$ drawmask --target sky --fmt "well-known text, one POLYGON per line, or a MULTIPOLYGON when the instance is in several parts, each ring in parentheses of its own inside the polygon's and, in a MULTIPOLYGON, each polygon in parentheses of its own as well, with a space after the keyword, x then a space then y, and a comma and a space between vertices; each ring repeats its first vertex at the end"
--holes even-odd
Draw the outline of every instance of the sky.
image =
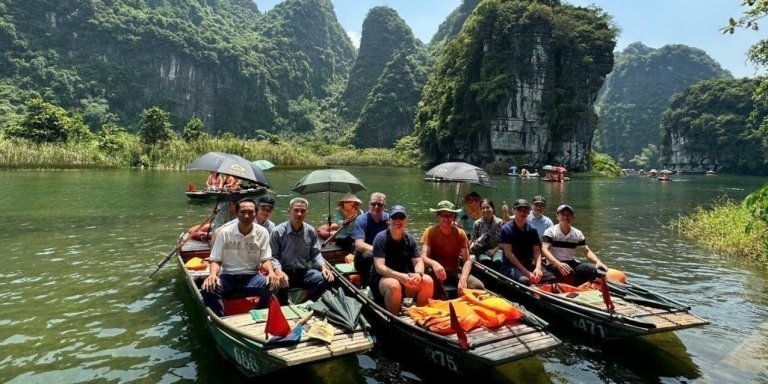
MULTIPOLYGON (((726 25, 729 17, 738 18, 743 14, 742 0, 566 0, 562 2, 580 6, 596 5, 613 17, 614 22, 621 30, 615 50, 622 50, 628 45, 638 41, 652 48, 659 48, 667 44, 683 44, 701 49, 737 77, 752 77, 766 73, 765 69, 757 68, 745 58, 748 48, 762 38, 768 38, 765 31, 738 30, 734 35, 724 34, 718 30, 726 25)), ((462 0, 333 0, 337 18, 355 44, 359 45, 362 24, 368 10, 376 6, 384 5, 395 9, 413 31, 415 36, 424 42, 429 42, 439 26, 452 11, 459 6, 462 0)), ((272 9, 280 0, 254 0, 262 12, 272 9)))

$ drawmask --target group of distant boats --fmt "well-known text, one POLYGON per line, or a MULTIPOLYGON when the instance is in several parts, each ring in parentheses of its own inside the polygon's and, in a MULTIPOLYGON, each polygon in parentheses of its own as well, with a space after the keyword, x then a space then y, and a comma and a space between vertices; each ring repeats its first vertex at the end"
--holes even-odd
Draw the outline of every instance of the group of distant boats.
POLYGON ((518 174, 517 167, 513 165, 508 168, 507 176, 526 178, 539 178, 543 181, 554 182, 561 182, 570 180, 570 178, 564 175, 567 171, 566 167, 558 166, 546 165, 542 167, 542 170, 546 172, 541 176, 537 168, 530 172, 526 167, 522 167, 518 174))
MULTIPOLYGON (((675 174, 679 175, 683 173, 680 171, 675 172, 665 169, 658 171, 656 169, 652 169, 647 172, 647 177, 655 179, 661 181, 671 181, 671 175, 675 174)), ((630 169, 622 169, 622 175, 637 175, 644 176, 646 175, 646 171, 642 169, 638 170, 630 169)), ((713 170, 709 170, 704 173, 708 176, 715 176, 716 172, 713 170)))

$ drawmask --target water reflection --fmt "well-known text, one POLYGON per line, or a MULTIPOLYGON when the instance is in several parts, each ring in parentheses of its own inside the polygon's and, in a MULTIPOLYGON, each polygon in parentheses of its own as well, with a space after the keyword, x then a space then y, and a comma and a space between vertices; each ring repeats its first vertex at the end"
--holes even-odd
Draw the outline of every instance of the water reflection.
MULTIPOLYGON (((88 171, 80 172, 0 172, 2 207, 0 239, 4 245, 4 266, 0 274, 0 289, 4 292, 0 317, 0 382, 84 382, 94 380, 121 382, 249 382, 221 358, 202 319, 172 262, 149 281, 147 276, 171 249, 177 234, 207 217, 213 206, 189 203, 184 195, 187 182, 205 178, 202 172, 119 171, 88 171)), ((499 203, 542 194, 548 199, 546 214, 551 217, 557 204, 568 201, 576 210, 575 226, 583 230, 592 249, 611 266, 624 270, 632 281, 692 306, 692 312, 712 322, 709 326, 607 345, 594 345, 566 335, 559 349, 467 378, 442 377, 422 368, 419 361, 398 361, 398 352, 375 351, 355 358, 329 361, 257 382, 339 383, 442 382, 449 379, 473 382, 664 382, 676 381, 741 382, 768 382, 765 362, 768 357, 768 273, 740 261, 717 256, 663 227, 672 218, 725 196, 738 200, 765 182, 762 178, 682 175, 667 183, 633 176, 615 180, 575 178, 565 183, 545 183, 538 180, 494 176, 498 189, 463 186, 462 195, 472 190, 499 203)), ((349 168, 370 189, 357 195, 365 199, 374 191, 386 192, 389 204, 404 204, 409 211, 409 232, 417 236, 435 220, 429 209, 439 200, 455 198, 455 185, 423 182, 421 171, 409 169, 349 168)), ((268 174, 278 194, 274 222, 285 221, 288 201, 297 195, 287 192, 306 170, 283 170, 268 174)), ((310 196, 310 221, 320 222, 327 213, 327 196, 310 196)))

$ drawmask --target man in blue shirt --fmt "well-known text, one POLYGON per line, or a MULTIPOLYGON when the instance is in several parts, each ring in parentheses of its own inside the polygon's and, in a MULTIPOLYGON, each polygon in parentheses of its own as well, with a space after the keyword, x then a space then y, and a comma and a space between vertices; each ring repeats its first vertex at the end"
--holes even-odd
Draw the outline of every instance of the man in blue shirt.
POLYGON ((279 284, 281 288, 296 287, 301 287, 309 289, 309 300, 317 301, 323 292, 333 280, 333 275, 321 256, 320 243, 315 228, 304 222, 308 209, 308 201, 302 198, 295 198, 290 201, 288 213, 289 220, 276 226, 270 235, 270 244, 274 266, 279 276, 279 284))
POLYGON ((355 222, 354 236, 355 242, 355 248, 354 261, 355 269, 360 273, 362 286, 367 286, 371 269, 373 264, 373 242, 375 237, 378 233, 387 229, 389 218, 389 214, 385 212, 386 204, 386 196, 382 193, 376 192, 371 195, 369 202, 369 208, 367 213, 358 216, 355 222))
POLYGON ((546 205, 546 200, 542 195, 538 195, 533 198, 532 202, 533 206, 531 212, 527 218, 527 221, 530 226, 536 229, 540 240, 543 240, 544 231, 553 225, 552 220, 543 214, 543 210, 546 205))

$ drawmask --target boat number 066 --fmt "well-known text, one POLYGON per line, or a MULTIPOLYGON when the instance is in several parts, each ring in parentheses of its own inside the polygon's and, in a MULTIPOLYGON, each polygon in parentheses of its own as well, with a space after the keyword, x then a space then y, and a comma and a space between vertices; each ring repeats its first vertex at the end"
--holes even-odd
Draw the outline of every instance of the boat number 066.
POLYGON ((579 319, 576 323, 576 327, 590 334, 591 335, 596 336, 601 338, 605 338, 605 332, 602 325, 598 324, 594 321, 583 319, 579 319))
POLYGON ((444 353, 445 352, 435 350, 431 350, 427 352, 429 353, 433 362, 449 369, 452 371, 457 372, 457 368, 452 356, 444 353))

